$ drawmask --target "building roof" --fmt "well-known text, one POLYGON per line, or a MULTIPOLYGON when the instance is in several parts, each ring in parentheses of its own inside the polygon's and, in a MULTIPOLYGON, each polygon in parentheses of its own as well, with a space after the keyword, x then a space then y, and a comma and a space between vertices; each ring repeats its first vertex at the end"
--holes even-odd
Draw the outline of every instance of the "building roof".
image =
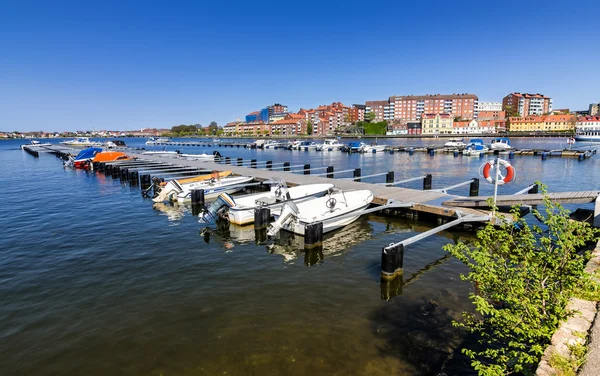
POLYGON ((598 116, 583 116, 578 118, 578 121, 583 122, 581 121, 592 122, 600 122, 600 117, 598 116))
POLYGON ((541 94, 537 93, 533 94, 529 93, 523 93, 516 92, 508 94, 508 96, 512 95, 517 97, 530 98, 543 98, 550 99, 550 98, 541 94))

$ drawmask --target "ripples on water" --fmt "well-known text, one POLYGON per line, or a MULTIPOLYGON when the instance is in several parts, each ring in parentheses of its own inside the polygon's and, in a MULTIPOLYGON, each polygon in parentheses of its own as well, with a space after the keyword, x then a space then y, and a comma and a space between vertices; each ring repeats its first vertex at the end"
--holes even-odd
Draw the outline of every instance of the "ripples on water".
MULTIPOLYGON (((116 374, 131 375, 217 375, 315 374, 340 375, 429 374, 436 371, 462 338, 449 324, 471 305, 466 299, 470 287, 457 278, 464 266, 444 254, 442 245, 471 235, 447 232, 410 246, 405 253, 405 286, 391 288, 401 293, 391 301, 382 300, 379 273, 381 247, 426 230, 432 225, 371 215, 327 236, 323 252, 304 253, 300 239, 284 235, 275 244, 256 244, 252 228, 220 226, 205 234, 186 206, 154 205, 138 191, 103 175, 62 169, 59 159, 44 154, 38 160, 18 150, 19 141, 0 142, 0 178, 6 187, 0 211, 0 228, 4 229, 0 260, 0 373, 8 375, 116 374)), ((323 166, 334 164, 337 170, 353 167, 363 167, 363 175, 395 169, 397 179, 433 172, 435 186, 449 185, 476 176, 481 160, 447 155, 348 155, 223 148, 223 156, 279 160, 323 166)), ((518 157, 513 162, 519 172, 519 182, 501 189, 511 193, 540 178, 556 190, 597 189, 597 158, 580 163, 573 159, 518 157)), ((210 151, 214 149, 186 148, 190 152, 210 151)), ((482 184, 482 194, 490 193, 490 187, 482 184)), ((544 139, 527 142, 558 142, 544 139)), ((431 143, 437 140, 409 141, 431 143)))

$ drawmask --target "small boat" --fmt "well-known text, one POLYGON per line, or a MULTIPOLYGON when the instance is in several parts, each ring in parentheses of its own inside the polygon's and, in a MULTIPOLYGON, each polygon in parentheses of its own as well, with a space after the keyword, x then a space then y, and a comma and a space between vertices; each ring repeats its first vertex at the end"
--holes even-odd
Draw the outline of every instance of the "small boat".
POLYGON ((471 139, 466 147, 463 151, 463 155, 468 156, 480 156, 481 153, 486 154, 489 150, 489 148, 484 144, 482 139, 471 139))
POLYGON ((222 141, 218 138, 214 138, 213 137, 212 142, 219 142, 222 141))
POLYGON ((170 156, 168 155, 175 156, 181 154, 179 150, 173 151, 162 150, 160 151, 145 151, 141 153, 144 155, 157 155, 170 156))
POLYGON ((144 143, 147 145, 161 145, 170 142, 170 139, 165 137, 151 137, 144 143))
POLYGON ((127 154, 123 152, 113 151, 103 151, 96 154, 95 155, 92 161, 95 162, 105 162, 121 160, 126 160, 131 159, 127 154))
POLYGON ((42 143, 39 141, 31 139, 29 144, 25 144, 21 145, 21 149, 25 148, 26 147, 33 150, 36 150, 36 148, 44 148, 53 144, 49 143, 42 143))
POLYGON ((317 146, 316 150, 319 151, 338 151, 342 149, 345 145, 341 143, 340 143, 338 139, 324 139, 323 143, 317 146))
POLYGON ((508 138, 495 138, 491 141, 490 148, 492 150, 509 150, 513 149, 508 138))
POLYGON ((96 143, 91 141, 88 137, 78 137, 78 138, 71 140, 60 142, 61 144, 74 147, 91 147, 96 145, 96 143))
POLYGON ((303 141, 295 148, 294 149, 294 150, 311 151, 317 150, 317 146, 318 146, 315 142, 309 141, 303 141))
POLYGON ((268 140, 264 142, 265 143, 261 146, 265 149, 273 149, 282 148, 286 147, 288 143, 287 141, 282 141, 268 140))
POLYGON ((372 145, 368 145, 365 143, 361 143, 362 145, 361 152, 364 153, 371 153, 382 152, 386 150, 387 149, 387 145, 378 145, 375 143, 370 144, 372 145))
POLYGON ((78 168, 82 168, 86 169, 89 168, 90 163, 95 157, 97 153, 103 152, 101 148, 91 147, 93 148, 87 148, 82 150, 74 157, 66 163, 72 163, 73 167, 78 168))
POLYGON ((230 222, 239 225, 249 224, 254 222, 254 209, 263 205, 268 205, 271 211, 280 210, 283 202, 292 201, 298 203, 315 197, 322 196, 335 185, 331 184, 310 184, 297 186, 289 188, 282 182, 271 187, 271 191, 247 195, 234 198, 234 205, 229 208, 228 216, 230 222))
POLYGON ((166 183, 161 183, 161 190, 158 196, 153 200, 156 202, 162 202, 166 200, 171 196, 183 191, 186 186, 207 181, 208 180, 215 179, 215 180, 224 178, 232 174, 232 171, 221 171, 194 177, 172 180, 166 183))
POLYGON ((467 146, 462 138, 450 138, 444 145, 444 147, 449 148, 464 148, 467 146))
MULTIPOLYGON (((255 179, 254 177, 238 176, 233 177, 229 177, 218 179, 213 178, 202 182, 188 184, 181 186, 182 190, 176 194, 176 200, 180 203, 191 201, 191 189, 204 189, 204 196, 205 200, 209 200, 214 199, 225 193, 229 194, 237 192, 245 188, 245 184, 255 179)), ((175 197, 171 195, 170 199, 175 201, 175 197)))
POLYGON ((356 152, 357 153, 362 151, 365 144, 362 142, 350 142, 347 147, 346 150, 347 152, 352 153, 356 152))
POLYGON ((596 126, 596 128, 592 128, 588 127, 589 128, 577 128, 574 140, 578 141, 587 142, 600 142, 600 130, 598 130, 596 126))
POLYGON ((297 204, 293 202, 287 202, 283 204, 280 213, 275 214, 276 221, 269 226, 268 233, 269 236, 274 236, 282 229, 299 235, 304 236, 305 232, 305 228, 308 224, 319 222, 323 222, 323 234, 347 225, 353 222, 361 216, 361 212, 369 206, 373 200, 373 193, 369 190, 346 191, 331 192, 323 197, 315 198, 297 204))
POLYGON ((184 154, 180 153, 176 155, 180 158, 184 158, 190 160, 199 160, 208 161, 212 161, 217 157, 213 154, 205 154, 207 153, 199 154, 184 154))
POLYGON ((298 150, 296 149, 301 143, 301 141, 297 140, 292 140, 294 141, 289 141, 286 148, 289 150, 298 150))

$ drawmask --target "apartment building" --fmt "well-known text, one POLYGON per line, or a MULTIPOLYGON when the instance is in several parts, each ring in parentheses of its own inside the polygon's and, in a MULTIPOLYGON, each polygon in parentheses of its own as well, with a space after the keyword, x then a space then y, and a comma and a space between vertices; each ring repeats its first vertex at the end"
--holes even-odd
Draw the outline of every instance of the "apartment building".
POLYGON ((478 97, 473 94, 466 93, 462 94, 454 94, 448 95, 436 94, 432 94, 417 96, 412 95, 406 96, 391 96, 389 99, 389 111, 393 111, 393 118, 408 121, 420 120, 423 114, 448 114, 452 117, 459 117, 463 119, 474 119, 476 116, 476 109, 478 105, 478 97))
POLYGON ((600 115, 600 102, 598 103, 593 103, 589 105, 589 110, 588 112, 589 116, 595 116, 600 115))
POLYGON ((504 111, 499 110, 499 111, 494 110, 492 111, 479 111, 477 119, 480 120, 504 120, 506 117, 506 112, 504 111))
POLYGON ((421 120, 421 124, 422 134, 452 134, 453 128, 453 122, 454 118, 451 114, 443 113, 435 113, 427 114, 427 113, 422 115, 421 120))
POLYGON ((521 93, 516 92, 509 94, 503 98, 502 109, 513 114, 518 114, 523 117, 546 114, 552 112, 552 99, 539 93, 535 94, 521 93))
POLYGON ((270 135, 283 135, 288 136, 307 135, 307 122, 305 118, 301 115, 295 114, 289 114, 285 119, 279 120, 269 124, 270 128, 270 135))
POLYGON ((574 130, 576 121, 575 115, 561 114, 559 115, 547 115, 537 116, 515 117, 510 117, 508 124, 509 130, 512 132, 533 132, 544 131, 548 132, 557 131, 570 131, 574 130))
MULTIPOLYGON (((371 113, 375 113, 374 122, 379 122, 385 120, 384 110, 385 106, 389 108, 389 101, 381 100, 377 101, 365 101, 365 115, 371 113)), ((389 117, 389 110, 387 114, 389 117)))

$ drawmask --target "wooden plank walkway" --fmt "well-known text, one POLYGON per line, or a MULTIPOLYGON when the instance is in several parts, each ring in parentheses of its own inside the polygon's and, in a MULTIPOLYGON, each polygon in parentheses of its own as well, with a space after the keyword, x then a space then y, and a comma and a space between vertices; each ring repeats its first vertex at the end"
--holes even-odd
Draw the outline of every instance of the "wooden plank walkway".
MULTIPOLYGON (((549 193, 548 196, 554 202, 565 204, 578 204, 595 202, 596 198, 600 195, 600 191, 578 191, 576 192, 563 192, 549 193)), ((497 195, 497 206, 528 205, 539 205, 543 204, 543 194, 524 194, 522 195, 497 195)), ((466 197, 454 198, 443 202, 444 205, 467 208, 489 208, 487 201, 491 196, 479 196, 477 197, 466 197)))
POLYGON ((130 152, 130 156, 139 158, 144 160, 162 162, 174 165, 188 166, 219 171, 231 170, 235 175, 252 176, 259 181, 284 179, 286 183, 292 186, 296 185, 322 183, 333 183, 338 187, 344 190, 353 190, 366 189, 372 191, 374 195, 373 204, 383 205, 393 201, 408 203, 413 203, 412 210, 447 217, 456 217, 458 212, 462 215, 472 214, 482 217, 491 213, 486 210, 463 208, 442 205, 443 201, 460 198, 461 197, 428 190, 419 190, 399 187, 395 187, 355 181, 350 180, 332 179, 320 176, 306 175, 278 170, 273 171, 262 168, 255 168, 222 164, 210 161, 196 161, 163 156, 138 154, 130 152))

